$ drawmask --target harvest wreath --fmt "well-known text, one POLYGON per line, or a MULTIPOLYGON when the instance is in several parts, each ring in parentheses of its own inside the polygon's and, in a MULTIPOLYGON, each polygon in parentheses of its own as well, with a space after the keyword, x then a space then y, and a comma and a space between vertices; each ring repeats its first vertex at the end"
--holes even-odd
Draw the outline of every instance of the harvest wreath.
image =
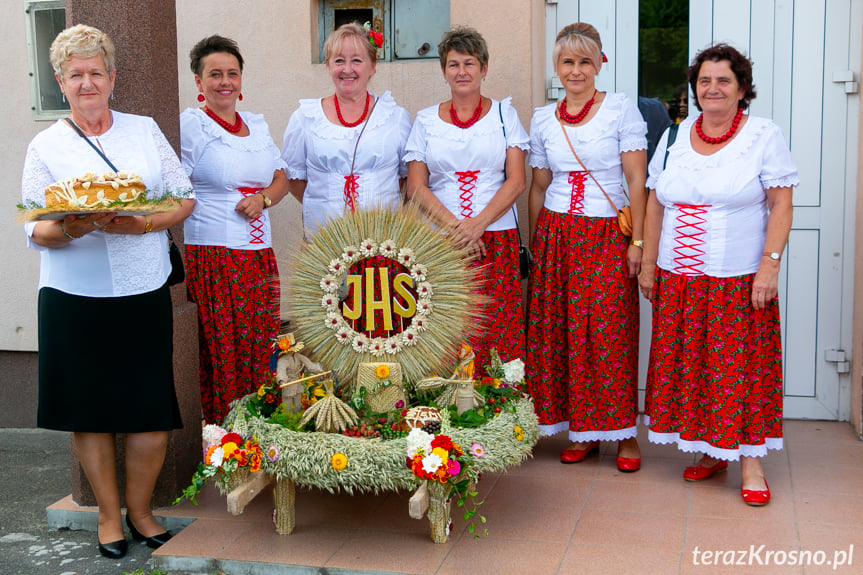
POLYGON ((293 532, 295 485, 347 492, 377 492, 418 488, 411 500, 411 517, 421 519, 427 508, 434 542, 446 542, 451 528, 450 501, 462 508, 472 534, 486 519, 476 513, 476 481, 482 472, 499 472, 526 460, 538 438, 538 423, 531 398, 523 391, 524 365, 518 358, 504 364, 494 349, 483 380, 474 381, 474 353, 464 342, 477 324, 474 272, 465 253, 412 209, 399 212, 379 210, 353 212, 328 224, 300 254, 294 279, 293 309, 301 343, 291 333, 280 336, 274 346, 280 350, 276 376, 234 404, 222 427, 208 426, 204 429, 205 459, 182 498, 192 499, 211 478, 228 497, 229 511, 237 514, 270 480, 276 480, 274 524, 281 535, 293 532), (452 373, 447 379, 432 374, 452 373))

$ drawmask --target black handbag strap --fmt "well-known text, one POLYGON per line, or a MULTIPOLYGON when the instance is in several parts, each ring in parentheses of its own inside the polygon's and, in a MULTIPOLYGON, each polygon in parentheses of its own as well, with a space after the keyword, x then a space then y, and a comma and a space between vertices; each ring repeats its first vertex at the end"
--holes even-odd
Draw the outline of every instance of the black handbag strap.
POLYGON ((99 148, 95 145, 69 117, 63 118, 71 128, 72 127, 85 142, 95 151, 108 165, 115 173, 119 172, 113 164, 99 148))
POLYGON ((679 124, 674 123, 669 127, 669 131, 666 146, 665 154, 663 162, 663 171, 666 166, 670 148, 675 141, 678 134, 679 124))
MULTIPOLYGON (((514 204, 511 208, 515 219, 518 238, 520 247, 523 245, 521 239, 517 213, 514 204)), ((503 132, 505 143, 506 147, 506 135, 505 126, 502 115, 502 104, 503 103, 499 102, 499 114, 501 125, 503 132)))

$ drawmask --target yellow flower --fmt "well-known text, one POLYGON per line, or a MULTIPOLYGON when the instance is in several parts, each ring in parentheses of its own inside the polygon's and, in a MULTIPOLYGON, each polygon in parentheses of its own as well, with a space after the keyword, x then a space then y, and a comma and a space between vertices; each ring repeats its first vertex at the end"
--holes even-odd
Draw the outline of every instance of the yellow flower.
MULTIPOLYGON (((521 435, 523 439, 523 430, 520 426, 516 425, 513 431, 517 438, 520 434, 521 435)), ((517 440, 521 441, 521 438, 517 440)))
POLYGON ((335 470, 340 471, 344 469, 347 465, 347 457, 341 453, 337 453, 332 456, 331 465, 335 470))
POLYGON ((266 395, 265 385, 261 385, 258 389, 257 392, 257 396, 259 399, 264 397, 265 393, 266 395))
POLYGON ((434 447, 431 453, 438 455, 441 459, 443 465, 446 465, 449 455, 448 451, 444 449, 439 447, 434 447))
POLYGON ((522 441, 524 440, 524 435, 521 433, 517 433, 515 437, 516 437, 517 441, 521 442, 522 441))
POLYGON ((379 379, 387 378, 390 374, 390 370, 387 365, 381 364, 376 369, 376 374, 379 379))

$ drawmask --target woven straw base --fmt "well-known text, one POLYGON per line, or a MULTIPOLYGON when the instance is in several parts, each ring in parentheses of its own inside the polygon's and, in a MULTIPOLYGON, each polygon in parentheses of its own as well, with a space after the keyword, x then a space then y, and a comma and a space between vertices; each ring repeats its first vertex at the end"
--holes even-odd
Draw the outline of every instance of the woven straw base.
POLYGON ((281 535, 288 535, 292 533, 295 527, 295 485, 293 481, 289 479, 277 479, 273 492, 274 496, 274 521, 277 533, 281 535))

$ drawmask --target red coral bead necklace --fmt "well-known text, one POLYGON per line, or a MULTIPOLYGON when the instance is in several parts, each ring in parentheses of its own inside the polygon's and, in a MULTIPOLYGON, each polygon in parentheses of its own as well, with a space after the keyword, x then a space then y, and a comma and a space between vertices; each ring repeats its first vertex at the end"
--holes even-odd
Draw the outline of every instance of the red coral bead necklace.
POLYGON ((458 117, 457 113, 454 108, 452 101, 450 107, 450 117, 453 124, 458 127, 464 129, 468 128, 475 124, 480 118, 482 111, 482 97, 480 96, 478 105, 469 119, 463 122, 458 117))
POLYGON ((203 110, 206 114, 223 128, 231 133, 237 133, 242 129, 243 123, 241 116, 236 112, 236 119, 235 123, 231 124, 226 121, 213 112, 205 105, 203 110))
POLYGON ((370 99, 369 93, 367 91, 365 105, 362 115, 354 122, 347 122, 342 115, 337 95, 334 93, 334 103, 337 116, 340 123, 346 127, 354 127, 360 124, 365 119, 369 109, 370 99))
POLYGON ((706 136, 702 129, 703 117, 703 112, 695 122, 695 129, 697 134, 701 140, 708 144, 720 144, 730 139, 736 132, 738 130, 743 113, 743 108, 739 107, 735 116, 732 122, 731 128, 724 134, 718 137, 714 137, 706 136))
POLYGON ((595 98, 597 94, 597 90, 595 89, 593 94, 590 99, 586 102, 578 113, 574 115, 568 114, 566 107, 566 98, 562 100, 559 106, 559 117, 565 122, 569 124, 576 124, 582 121, 590 111, 595 102, 595 98))

